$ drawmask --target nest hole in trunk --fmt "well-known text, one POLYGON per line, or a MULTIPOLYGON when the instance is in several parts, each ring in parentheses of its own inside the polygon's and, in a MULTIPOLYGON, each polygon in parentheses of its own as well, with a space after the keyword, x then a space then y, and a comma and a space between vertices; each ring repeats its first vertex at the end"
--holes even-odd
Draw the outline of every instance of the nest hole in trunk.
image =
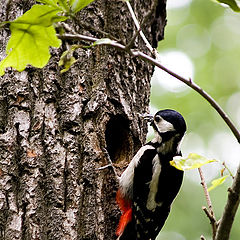
POLYGON ((125 162, 129 162, 130 158, 132 157, 133 147, 133 141, 131 132, 129 127, 130 123, 128 119, 125 118, 121 115, 115 115, 110 118, 110 119, 107 124, 106 128, 105 137, 107 146, 107 150, 109 154, 112 161, 116 163, 125 162))

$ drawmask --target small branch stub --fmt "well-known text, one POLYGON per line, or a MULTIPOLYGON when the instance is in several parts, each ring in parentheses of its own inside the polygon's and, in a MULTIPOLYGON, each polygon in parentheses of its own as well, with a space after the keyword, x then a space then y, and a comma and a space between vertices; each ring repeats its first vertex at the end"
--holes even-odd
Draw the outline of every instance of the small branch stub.
POLYGON ((209 193, 207 187, 205 179, 202 171, 201 168, 198 168, 199 173, 201 181, 201 185, 203 186, 204 194, 205 195, 208 207, 208 210, 206 207, 202 207, 203 210, 209 219, 212 227, 213 239, 214 240, 216 235, 218 225, 213 211, 212 204, 209 193))

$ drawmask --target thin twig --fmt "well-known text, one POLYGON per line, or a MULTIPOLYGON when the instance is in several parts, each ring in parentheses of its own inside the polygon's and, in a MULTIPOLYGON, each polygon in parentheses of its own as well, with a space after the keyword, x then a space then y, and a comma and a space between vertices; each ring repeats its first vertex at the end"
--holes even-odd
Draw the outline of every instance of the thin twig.
MULTIPOLYGON (((152 4, 149 11, 143 18, 141 22, 140 24, 139 22, 139 26, 140 26, 134 34, 127 45, 126 46, 126 47, 128 50, 132 48, 134 44, 137 37, 140 33, 141 31, 143 35, 143 32, 141 30, 144 25, 152 15, 154 10, 156 10, 156 8, 158 4, 158 0, 154 0, 152 3, 152 4)), ((137 19, 136 20, 138 23, 137 19)), ((152 53, 151 49, 150 50, 152 53)), ((154 53, 155 55, 155 52, 154 53)))
POLYGON ((212 226, 213 240, 215 239, 218 225, 218 221, 216 220, 214 216, 212 216, 212 215, 209 211, 204 205, 202 208, 202 209, 205 213, 208 218, 209 218, 211 226, 212 226))
MULTIPOLYGON (((57 36, 59 39, 66 40, 75 40, 80 41, 95 42, 101 39, 93 37, 92 37, 84 35, 78 34, 57 34, 57 36)), ((101 45, 109 45, 120 50, 125 50, 125 46, 115 41, 111 41, 111 44, 110 42, 108 43, 104 43, 101 45)))
POLYGON ((66 23, 64 22, 58 22, 57 25, 62 27, 70 33, 73 34, 77 34, 75 30, 70 26, 66 23))
POLYGON ((222 164, 226 170, 227 170, 230 175, 233 180, 234 178, 234 177, 232 173, 228 167, 227 166, 225 162, 222 162, 222 164))
MULTIPOLYGON (((117 180, 118 182, 119 178, 119 177, 115 168, 108 152, 106 148, 103 148, 102 150, 106 157, 109 163, 107 166, 109 167, 110 165, 112 169, 117 180)), ((104 169, 104 167, 101 168, 104 169)))
POLYGON ((207 187, 205 179, 202 171, 201 168, 198 168, 199 173, 201 181, 201 185, 203 186, 204 193, 208 207, 208 209, 205 207, 202 208, 204 212, 205 212, 207 216, 210 220, 210 221, 212 228, 213 236, 213 240, 215 239, 217 228, 217 222, 213 211, 212 204, 209 193, 207 189, 207 187))
POLYGON ((126 45, 126 49, 129 50, 134 46, 135 41, 139 34, 141 29, 140 29, 136 31, 133 36, 130 40, 128 44, 126 45))
POLYGON ((159 63, 158 61, 142 52, 135 50, 134 52, 132 49, 132 55, 133 55, 151 63, 152 64, 158 67, 172 76, 176 78, 184 83, 193 89, 197 92, 211 104, 212 106, 219 114, 231 130, 234 135, 239 143, 240 143, 240 133, 228 116, 216 101, 206 92, 190 79, 190 80, 187 79, 182 77, 179 75, 168 69, 159 63))
MULTIPOLYGON (((206 92, 190 79, 188 79, 184 78, 163 66, 159 61, 138 50, 129 50, 123 45, 119 43, 115 42, 107 42, 102 44, 107 45, 108 45, 118 49, 122 51, 126 51, 132 56, 140 58, 147 62, 148 62, 157 67, 161 69, 184 83, 197 92, 212 105, 213 108, 217 111, 224 121, 228 126, 236 138, 239 143, 240 143, 240 133, 231 120, 228 116, 216 101, 206 92)), ((79 34, 75 35, 71 34, 65 34, 61 35, 57 35, 60 39, 79 40, 79 41, 83 40, 91 42, 94 42, 100 40, 97 38, 91 37, 79 34)))
POLYGON ((101 167, 97 168, 97 170, 103 170, 107 168, 112 167, 112 164, 108 163, 110 164, 105 165, 101 167))
POLYGON ((203 206, 202 209, 205 213, 209 219, 211 223, 211 224, 216 221, 216 220, 205 206, 203 206))
POLYGON ((201 185, 203 186, 204 194, 205 195, 208 207, 209 210, 211 215, 213 216, 211 217, 214 217, 214 213, 212 208, 212 204, 209 193, 207 189, 207 187, 205 179, 202 171, 201 168, 198 168, 199 173, 201 181, 201 185))
POLYGON ((145 36, 142 31, 138 20, 137 19, 135 14, 129 1, 125 1, 126 3, 132 18, 137 29, 137 33, 139 32, 140 35, 144 42, 146 46, 152 54, 154 51, 154 50, 149 42, 145 36))

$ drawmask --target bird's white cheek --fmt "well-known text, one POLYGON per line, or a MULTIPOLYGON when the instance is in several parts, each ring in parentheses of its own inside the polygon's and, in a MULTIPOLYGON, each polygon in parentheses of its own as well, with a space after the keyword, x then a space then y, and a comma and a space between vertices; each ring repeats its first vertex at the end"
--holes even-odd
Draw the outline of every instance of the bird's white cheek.
POLYGON ((163 133, 170 131, 174 131, 175 130, 174 126, 170 123, 163 119, 158 123, 155 123, 156 126, 158 130, 158 132, 163 133))

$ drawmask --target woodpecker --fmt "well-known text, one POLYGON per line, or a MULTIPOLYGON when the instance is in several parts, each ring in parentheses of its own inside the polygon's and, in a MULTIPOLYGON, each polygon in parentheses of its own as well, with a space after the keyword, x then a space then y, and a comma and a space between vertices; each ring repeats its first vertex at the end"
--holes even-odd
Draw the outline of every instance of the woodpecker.
POLYGON ((154 240, 162 228, 169 214, 172 203, 179 191, 183 180, 183 171, 177 169, 170 165, 170 162, 174 156, 181 156, 180 145, 182 139, 186 131, 186 124, 184 119, 181 114, 173 110, 168 109, 159 111, 152 117, 148 117, 154 132, 154 138, 149 142, 142 146, 130 162, 128 166, 121 176, 119 182, 119 189, 116 195, 116 200, 122 213, 116 233, 118 240, 154 240))

